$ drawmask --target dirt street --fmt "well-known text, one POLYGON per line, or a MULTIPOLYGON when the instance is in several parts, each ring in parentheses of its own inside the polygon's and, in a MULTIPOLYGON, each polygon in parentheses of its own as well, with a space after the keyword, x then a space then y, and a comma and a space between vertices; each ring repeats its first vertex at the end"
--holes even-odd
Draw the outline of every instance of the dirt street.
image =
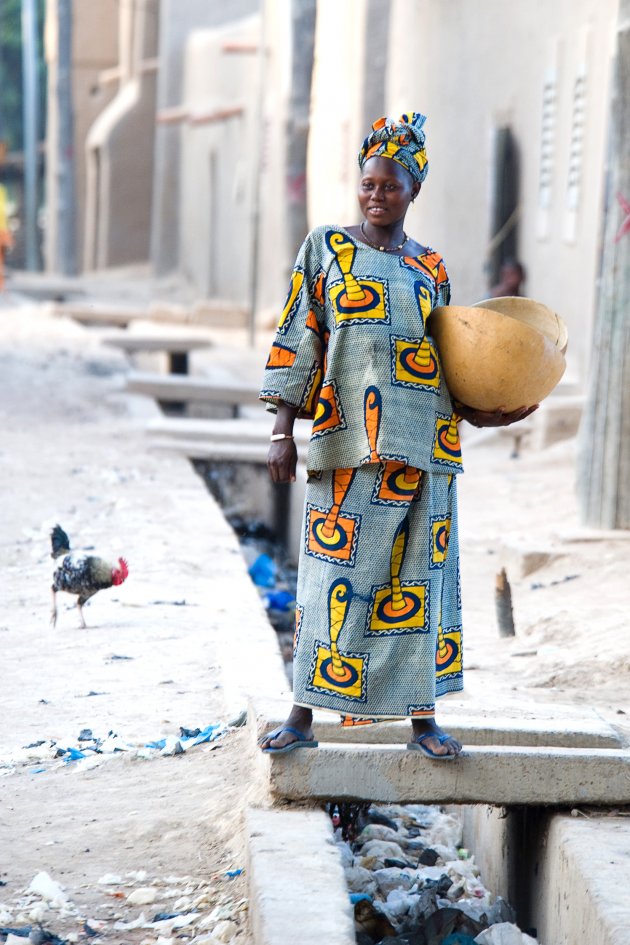
MULTIPOLYGON (((69 940, 150 945, 206 935, 206 942, 249 944, 240 820, 248 789, 248 751, 243 729, 237 728, 173 757, 137 748, 187 729, 228 724, 212 630, 230 604, 219 596, 226 556, 240 554, 212 499, 188 480, 185 460, 149 454, 143 436, 145 417, 135 414, 122 390, 126 362, 98 344, 98 334, 30 305, 10 305, 0 304, 1 429, 2 547, 0 634, 3 667, 0 724, 0 927, 18 927, 40 920, 45 928, 69 940), (51 573, 49 530, 59 521, 76 546, 127 557, 130 573, 125 585, 101 592, 84 608, 88 628, 80 631, 76 612, 61 594, 57 627, 49 626, 51 573), (104 740, 111 732, 127 750, 72 761, 54 751, 75 746, 83 729, 104 740), (42 870, 63 887, 69 903, 56 896, 23 895, 42 870), (183 507, 196 510, 195 528, 181 529, 183 507)), ((459 482, 467 692, 453 701, 464 710, 518 713, 524 703, 574 706, 576 714, 591 708, 630 735, 630 640, 627 633, 628 533, 600 534, 580 528, 574 494, 575 444, 569 440, 512 460, 510 438, 502 435, 482 445, 465 433, 465 474, 459 482), (494 575, 507 559, 517 635, 509 640, 498 637, 494 607, 494 575)))
MULTIPOLYGON (((94 333, 29 306, 13 308, 0 307, 1 423, 2 554, 0 632, 3 672, 0 724, 0 927, 19 927, 40 918, 45 928, 69 940, 124 943, 171 941, 173 919, 152 928, 115 928, 144 916, 149 923, 156 915, 197 910, 196 934, 218 930, 224 942, 248 943, 245 876, 225 874, 245 866, 238 828, 245 792, 234 791, 244 781, 244 730, 236 727, 220 738, 167 758, 150 748, 143 759, 133 749, 187 729, 227 723, 208 607, 207 573, 220 562, 200 560, 197 552, 212 531, 225 532, 219 512, 202 486, 197 494, 180 485, 186 461, 149 455, 143 440, 143 419, 131 416, 121 391, 126 364, 123 358, 99 345, 94 333), (88 629, 80 630, 74 599, 60 593, 57 627, 49 626, 52 570, 49 531, 59 521, 76 547, 129 560, 129 578, 123 585, 99 592, 84 608, 88 629), (41 870, 63 886, 70 906, 46 908, 42 897, 22 895, 41 870), (96 755, 76 739, 86 729, 102 740, 111 732, 133 750, 96 755), (198 533, 181 531, 178 509, 184 501, 199 503, 198 533), (86 760, 70 761, 54 757, 56 748, 85 747, 86 760), (138 896, 138 905, 126 898, 137 889, 155 890, 138 896), (97 936, 84 931, 83 919, 97 936)), ((239 554, 236 542, 223 538, 223 554, 239 554)))

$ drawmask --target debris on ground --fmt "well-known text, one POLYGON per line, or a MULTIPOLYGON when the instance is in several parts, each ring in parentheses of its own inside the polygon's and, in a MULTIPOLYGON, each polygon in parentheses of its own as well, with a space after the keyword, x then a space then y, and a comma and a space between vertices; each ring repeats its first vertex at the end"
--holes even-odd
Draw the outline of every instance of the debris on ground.
POLYGON ((191 876, 150 877, 145 870, 127 872, 124 876, 116 873, 104 874, 97 883, 106 889, 102 906, 94 910, 98 915, 85 915, 68 897, 62 885, 44 871, 37 874, 29 886, 14 898, 0 903, 0 944, 5 945, 66 945, 88 941, 95 945, 112 940, 112 933, 124 932, 125 945, 137 942, 143 945, 162 945, 176 940, 179 945, 203 945, 221 943, 228 945, 239 940, 246 920, 248 902, 246 898, 227 894, 226 886, 245 873, 241 867, 203 879, 191 876))
POLYGON ((38 740, 0 759, 0 776, 11 774, 20 766, 37 765, 31 769, 32 773, 41 773, 72 763, 77 771, 89 770, 122 754, 146 760, 162 756, 171 756, 181 754, 199 745, 217 741, 222 738, 233 728, 239 727, 242 723, 240 717, 227 724, 220 722, 211 723, 203 728, 180 726, 178 735, 169 735, 153 741, 132 742, 112 731, 103 736, 95 736, 91 729, 82 729, 77 737, 63 740, 38 740), (47 766, 45 762, 56 762, 47 766))
POLYGON ((518 945, 536 945, 536 940, 517 929, 513 909, 500 897, 495 898, 483 884, 473 855, 462 846, 462 825, 455 817, 434 806, 417 805, 372 807, 368 804, 346 803, 329 803, 328 811, 332 819, 337 847, 342 861, 354 914, 357 945, 518 945))

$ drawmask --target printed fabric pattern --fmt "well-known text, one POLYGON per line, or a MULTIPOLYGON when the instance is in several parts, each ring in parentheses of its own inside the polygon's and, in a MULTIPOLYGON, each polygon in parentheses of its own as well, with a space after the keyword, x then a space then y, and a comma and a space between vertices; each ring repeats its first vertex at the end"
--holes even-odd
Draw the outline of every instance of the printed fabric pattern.
POLYGON ((425 326, 433 308, 450 303, 450 284, 442 257, 430 248, 415 257, 384 253, 352 238, 343 227, 321 226, 311 232, 302 245, 291 276, 288 294, 264 373, 260 397, 274 410, 280 400, 298 408, 298 416, 313 419, 307 462, 309 472, 393 462, 427 471, 457 474, 463 470, 457 417, 442 375, 437 350, 425 326))
POLYGON ((381 719, 432 716, 436 697, 463 689, 461 607, 455 475, 434 474, 390 461, 351 469, 339 469, 309 478, 298 577, 294 655, 294 699, 297 704, 340 712, 346 725, 381 719))

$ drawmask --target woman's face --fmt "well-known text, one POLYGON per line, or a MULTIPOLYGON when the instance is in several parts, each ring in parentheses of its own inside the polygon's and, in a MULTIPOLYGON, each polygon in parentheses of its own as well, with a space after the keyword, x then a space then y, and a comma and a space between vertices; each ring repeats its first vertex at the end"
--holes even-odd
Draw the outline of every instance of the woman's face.
POLYGON ((363 167, 358 194, 359 205, 365 219, 374 226, 390 226, 403 220, 411 201, 420 190, 420 186, 402 166, 390 158, 374 157, 366 161, 363 167))

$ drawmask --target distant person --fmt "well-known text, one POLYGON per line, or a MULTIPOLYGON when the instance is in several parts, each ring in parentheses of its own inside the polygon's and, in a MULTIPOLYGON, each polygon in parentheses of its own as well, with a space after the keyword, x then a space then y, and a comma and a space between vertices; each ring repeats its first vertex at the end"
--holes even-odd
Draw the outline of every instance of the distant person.
POLYGON ((525 270, 521 263, 515 260, 506 260, 501 267, 499 275, 499 282, 489 290, 487 298, 514 296, 519 296, 522 294, 520 290, 521 286, 525 279, 525 270))
POLYGON ((5 255, 13 248, 13 240, 8 224, 7 195, 5 187, 0 184, 0 293, 4 288, 4 271, 5 255))
MULTIPOLYGON (((401 717, 410 721, 409 747, 434 759, 451 760, 462 751, 458 739, 440 728, 435 719, 435 697, 462 690, 462 664, 456 481, 462 469, 458 423, 461 416, 478 426, 500 426, 522 419, 532 408, 488 413, 453 404, 441 374, 436 350, 424 326, 433 308, 449 304, 450 286, 442 255, 412 239, 404 230, 405 217, 428 172, 423 115, 415 113, 376 121, 359 154, 360 178, 358 196, 361 224, 319 226, 306 237, 293 270, 288 296, 267 364, 261 397, 278 411, 267 463, 275 483, 295 481, 297 456, 293 432, 295 417, 311 418, 313 425, 306 463, 309 473, 298 575, 294 653, 294 705, 285 723, 261 738, 261 750, 273 754, 317 746, 311 726, 313 708, 341 713, 347 725, 401 717)), ((330 125, 331 148, 337 129, 330 125)))

